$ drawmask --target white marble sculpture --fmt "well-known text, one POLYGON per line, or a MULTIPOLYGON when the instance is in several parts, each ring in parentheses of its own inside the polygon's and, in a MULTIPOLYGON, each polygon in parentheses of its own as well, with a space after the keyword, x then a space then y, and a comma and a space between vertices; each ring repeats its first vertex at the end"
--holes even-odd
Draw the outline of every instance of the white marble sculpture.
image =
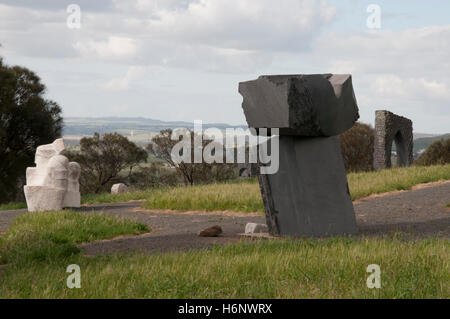
POLYGON ((52 144, 42 145, 37 148, 35 158, 36 167, 28 167, 26 173, 26 180, 27 184, 23 187, 29 212, 37 211, 60 210, 65 207, 80 207, 79 178, 81 169, 79 164, 75 162, 69 162, 68 158, 60 153, 65 150, 64 140, 61 138, 54 141, 52 144))

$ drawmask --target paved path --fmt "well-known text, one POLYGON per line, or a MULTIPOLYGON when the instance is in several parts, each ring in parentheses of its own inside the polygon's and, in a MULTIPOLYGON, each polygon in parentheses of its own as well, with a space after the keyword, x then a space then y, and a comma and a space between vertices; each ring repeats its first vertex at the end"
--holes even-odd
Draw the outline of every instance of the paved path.
POLYGON ((126 252, 131 250, 150 251, 187 250, 193 248, 199 248, 210 247, 217 244, 223 244, 235 242, 240 240, 239 233, 243 233, 246 223, 251 222, 265 222, 264 216, 259 214, 231 213, 198 213, 190 212, 181 213, 177 212, 165 213, 144 210, 140 208, 141 203, 128 203, 112 207, 108 206, 97 206, 86 208, 87 211, 95 209, 95 211, 101 210, 111 215, 124 217, 133 219, 146 224, 152 229, 149 234, 128 238, 122 238, 117 240, 98 242, 89 244, 84 248, 86 254, 108 253, 115 252, 126 252), (224 232, 218 237, 199 237, 197 232, 215 225, 220 225, 224 232))
POLYGON ((372 198, 366 201, 354 203, 358 226, 362 234, 380 234, 398 232, 405 233, 417 237, 443 237, 450 238, 450 207, 445 206, 450 203, 450 181, 435 186, 425 187, 415 190, 398 192, 391 195, 372 198))
MULTIPOLYGON (((146 224, 152 229, 151 233, 135 237, 124 238, 87 244, 84 248, 86 254, 107 254, 117 252, 186 250, 192 248, 209 247, 213 245, 235 242, 240 240, 239 233, 243 233, 246 222, 265 222, 264 216, 215 212, 207 213, 175 213, 148 211, 140 208, 141 202, 130 202, 104 205, 91 205, 81 209, 89 213, 96 213, 100 211, 110 215, 120 216, 136 220, 146 224), (217 224, 221 226, 224 231, 222 236, 214 238, 197 237, 197 233, 201 230, 217 224)), ((411 238, 434 237, 441 237, 450 238, 450 208, 445 205, 450 203, 450 182, 410 191, 399 192, 354 203, 357 222, 361 235, 374 236, 393 233, 400 233, 411 238)), ((22 214, 24 210, 0 212, 0 233, 5 231, 15 216, 22 214)))

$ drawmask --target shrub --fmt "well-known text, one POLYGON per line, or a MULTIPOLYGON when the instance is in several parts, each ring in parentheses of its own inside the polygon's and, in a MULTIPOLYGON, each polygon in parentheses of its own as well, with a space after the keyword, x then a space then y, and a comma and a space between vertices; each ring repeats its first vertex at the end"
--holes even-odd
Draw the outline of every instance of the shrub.
POLYGON ((348 172, 369 171, 373 170, 374 133, 373 128, 367 124, 357 122, 353 127, 339 136, 340 145, 346 171, 348 172))
POLYGON ((80 152, 67 152, 66 154, 71 160, 79 163, 81 167, 80 185, 82 193, 98 193, 108 191, 113 183, 124 182, 132 173, 133 168, 143 162, 147 161, 147 152, 123 136, 117 133, 108 133, 101 136, 96 132, 93 137, 83 137, 80 142, 80 152), (119 174, 123 171, 128 171, 128 177, 124 177, 119 174))
POLYGON ((415 160, 414 164, 425 166, 426 165, 430 165, 445 164, 450 163, 450 138, 445 140, 439 140, 434 142, 415 160))
MULTIPOLYGON (((152 143, 147 146, 148 151, 164 161, 171 167, 175 169, 176 172, 183 181, 185 185, 190 185, 215 182, 223 181, 236 178, 236 165, 234 164, 226 163, 225 157, 223 163, 207 163, 203 161, 200 163, 192 163, 183 161, 179 162, 175 162, 172 158, 172 151, 177 144, 184 138, 181 135, 179 140, 172 139, 172 129, 166 129, 161 131, 158 135, 152 138, 152 143)), ((186 144, 186 149, 190 149, 192 160, 194 157, 194 148, 197 142, 202 146, 202 151, 207 145, 213 141, 209 138, 186 129, 185 133, 191 140, 190 145, 186 144)), ((219 145, 218 147, 223 147, 223 145, 219 145)))
POLYGON ((134 187, 138 189, 145 189, 150 188, 170 186, 174 186, 182 183, 177 173, 174 168, 169 167, 163 163, 151 163, 146 166, 140 167, 134 172, 130 176, 130 184, 134 187))

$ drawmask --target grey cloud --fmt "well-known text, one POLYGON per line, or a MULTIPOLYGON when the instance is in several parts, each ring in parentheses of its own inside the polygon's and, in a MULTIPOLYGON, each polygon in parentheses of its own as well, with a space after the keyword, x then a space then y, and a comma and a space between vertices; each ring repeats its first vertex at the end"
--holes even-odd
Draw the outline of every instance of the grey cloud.
POLYGON ((10 6, 26 8, 37 10, 47 10, 52 11, 65 10, 69 4, 78 4, 83 10, 90 11, 109 11, 114 9, 114 0, 37 0, 39 1, 31 0, 2 0, 1 3, 10 6))
POLYGON ((73 1, 81 6, 82 12, 81 29, 69 30, 66 26, 67 13, 63 11, 47 11, 65 6, 65 2, 48 0, 43 2, 7 1, 7 14, 0 14, 0 34, 4 40, 5 50, 26 56, 53 57, 80 57, 84 59, 127 64, 160 65, 172 67, 200 68, 204 70, 223 72, 251 72, 256 69, 269 65, 277 52, 295 52, 308 50, 311 42, 321 28, 329 23, 333 15, 333 8, 313 0, 281 0, 275 4, 270 0, 253 1, 219 0, 206 2, 202 1, 177 1, 173 0, 139 1, 73 1), (119 37, 126 46, 133 46, 128 54, 122 54, 119 37), (99 9, 115 8, 111 11, 99 9), (24 4, 28 7, 16 7, 24 4))

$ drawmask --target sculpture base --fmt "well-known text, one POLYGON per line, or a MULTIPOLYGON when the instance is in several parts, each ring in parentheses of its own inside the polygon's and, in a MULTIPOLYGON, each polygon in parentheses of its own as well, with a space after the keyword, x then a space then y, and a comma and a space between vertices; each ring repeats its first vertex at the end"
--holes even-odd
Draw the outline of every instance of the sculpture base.
MULTIPOLYGON (((258 177, 266 214, 267 224, 271 235, 278 236, 325 236, 349 234, 354 234, 358 233, 353 206, 349 193, 346 175, 338 138, 337 136, 329 137, 313 137, 279 136, 279 169, 277 173, 269 175, 259 175, 258 177)), ((267 147, 266 143, 261 147, 267 147)))
POLYGON ((72 191, 67 191, 67 192, 64 197, 63 206, 65 208, 79 208, 80 206, 80 192, 72 191))
POLYGON ((24 191, 27 204, 29 212, 42 211, 61 210, 64 197, 66 191, 63 189, 57 189, 52 187, 44 186, 24 186, 24 191))

